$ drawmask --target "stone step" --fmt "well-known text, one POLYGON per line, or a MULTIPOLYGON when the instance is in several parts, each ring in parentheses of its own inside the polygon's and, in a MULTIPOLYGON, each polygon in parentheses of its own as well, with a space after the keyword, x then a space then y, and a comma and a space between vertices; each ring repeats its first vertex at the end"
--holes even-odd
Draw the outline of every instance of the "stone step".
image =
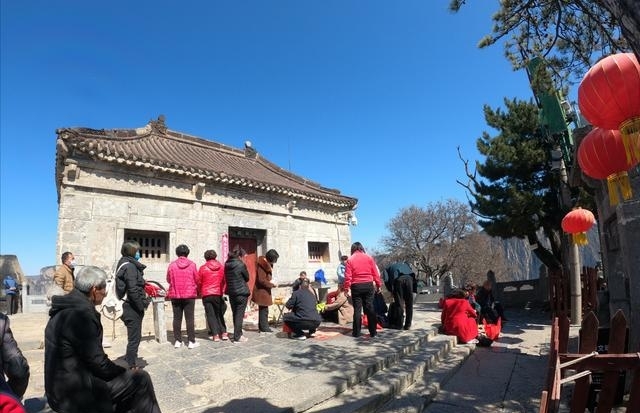
POLYGON ((402 393, 395 396, 384 405, 375 411, 375 413, 418 413, 423 412, 424 408, 428 406, 441 389, 459 369, 474 349, 474 345, 459 345, 454 347, 437 363, 430 368, 425 370, 421 376, 418 376, 413 384, 405 389, 402 393))
POLYGON ((333 397, 308 409, 305 413, 333 412, 338 413, 357 413, 414 411, 419 412, 425 403, 425 394, 408 390, 415 387, 416 391, 423 388, 430 390, 426 394, 432 397, 438 391, 437 383, 455 370, 470 353, 473 346, 456 346, 455 337, 439 335, 434 333, 419 343, 419 347, 410 352, 398 354, 393 363, 377 371, 368 377, 362 379, 358 383, 333 397), (423 384, 427 377, 433 382, 427 386, 423 384), (403 410, 412 406, 412 410, 403 410))

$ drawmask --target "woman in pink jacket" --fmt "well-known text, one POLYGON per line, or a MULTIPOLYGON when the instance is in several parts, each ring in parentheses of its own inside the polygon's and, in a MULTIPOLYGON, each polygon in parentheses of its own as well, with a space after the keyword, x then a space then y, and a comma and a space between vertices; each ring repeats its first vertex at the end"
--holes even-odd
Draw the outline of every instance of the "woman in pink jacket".
POLYGON ((189 343, 187 348, 192 349, 200 346, 195 340, 194 316, 195 300, 198 295, 197 284, 197 277, 198 271, 195 263, 187 258, 190 251, 186 245, 182 244, 176 247, 176 254, 178 258, 169 264, 166 278, 169 285, 168 295, 171 300, 173 311, 173 321, 174 347, 178 348, 182 346, 181 328, 183 314, 186 321, 187 334, 189 343))
POLYGON ((361 314, 364 306, 364 311, 369 321, 368 326, 369 331, 372 338, 376 336, 376 324, 377 316, 373 304, 374 294, 380 291, 382 284, 378 268, 374 260, 371 256, 367 255, 364 248, 360 242, 354 242, 351 247, 351 255, 347 261, 345 271, 344 289, 347 295, 351 295, 354 309, 353 320, 353 328, 352 335, 359 338, 361 330, 361 314))
POLYGON ((228 340, 227 330, 224 316, 227 306, 223 298, 223 295, 226 288, 226 282, 224 274, 224 266, 217 259, 217 253, 213 250, 207 250, 204 254, 206 263, 199 268, 197 279, 197 285, 202 297, 202 301, 209 330, 211 334, 210 339, 214 341, 228 340))

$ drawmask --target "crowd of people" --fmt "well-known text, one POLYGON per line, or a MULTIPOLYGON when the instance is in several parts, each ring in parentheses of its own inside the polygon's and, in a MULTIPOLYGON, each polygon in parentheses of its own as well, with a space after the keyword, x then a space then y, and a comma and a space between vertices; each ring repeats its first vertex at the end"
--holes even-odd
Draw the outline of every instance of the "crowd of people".
MULTIPOLYGON (((48 402, 54 410, 64 412, 105 411, 160 412, 150 376, 137 364, 143 318, 150 301, 145 291, 144 264, 140 262, 141 246, 135 241, 125 241, 122 246, 114 277, 119 298, 123 300, 122 320, 127 330, 127 344, 124 359, 128 368, 116 364, 104 353, 102 326, 97 308, 106 296, 107 274, 97 267, 83 267, 77 272, 72 252, 64 252, 53 280, 62 292, 52 297, 49 321, 45 331, 45 389, 48 402)), ((292 295, 283 305, 288 311, 282 317, 284 328, 292 339, 303 340, 314 337, 323 320, 344 326, 350 323, 352 337, 360 337, 365 326, 370 338, 376 337, 379 326, 409 330, 412 326, 414 297, 417 291, 416 275, 406 262, 392 262, 381 274, 375 261, 358 241, 351 245, 351 256, 341 256, 336 273, 338 281, 336 290, 329 292, 321 303, 304 270, 292 284, 292 295), (388 309, 381 292, 383 283, 394 298, 388 309)), ((175 248, 176 259, 170 263, 167 270, 168 295, 173 311, 173 344, 176 349, 185 345, 189 349, 197 348, 194 317, 196 301, 200 297, 204 310, 209 339, 215 342, 226 341, 241 343, 248 341, 242 330, 249 299, 258 307, 258 332, 272 333, 267 314, 273 302, 271 290, 277 287, 272 273, 280 255, 273 248, 257 259, 255 284, 251 290, 249 270, 243 260, 244 250, 236 248, 229 252, 224 263, 219 262, 216 250, 204 251, 205 263, 199 267, 189 258, 190 251, 187 245, 181 244, 175 248), (233 331, 229 332, 224 318, 229 305, 232 313, 233 331), (186 343, 182 336, 182 320, 186 322, 186 343)), ((503 309, 493 296, 491 281, 486 281, 478 292, 472 283, 447 295, 442 302, 442 329, 445 334, 455 335, 461 343, 475 342, 479 337, 478 323, 505 321, 503 309)), ((0 360, 5 367, 0 379, 0 400, 19 400, 24 393, 29 379, 29 366, 12 337, 8 318, 2 314, 0 318, 0 333, 2 337, 0 360)))

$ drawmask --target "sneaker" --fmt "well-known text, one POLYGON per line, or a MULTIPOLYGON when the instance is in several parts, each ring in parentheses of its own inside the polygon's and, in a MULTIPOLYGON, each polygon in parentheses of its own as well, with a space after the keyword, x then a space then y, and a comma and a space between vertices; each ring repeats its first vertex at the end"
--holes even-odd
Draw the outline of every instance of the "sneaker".
POLYGON ((174 348, 179 348, 184 344, 180 341, 176 341, 174 345, 174 348))
POLYGON ((222 339, 218 336, 214 336, 210 337, 212 341, 216 342, 220 342, 221 340, 222 339))
POLYGON ((189 342, 188 347, 190 349, 194 349, 200 346, 201 345, 197 342, 193 341, 194 342, 189 342))
POLYGON ((315 338, 316 336, 315 332, 311 333, 311 332, 306 336, 309 338, 315 338))
POLYGON ((225 332, 221 334, 220 337, 223 341, 225 341, 229 340, 229 338, 228 333, 225 332))
POLYGON ((267 329, 269 330, 260 330, 259 332, 263 334, 266 333, 273 333, 273 330, 271 329, 267 329))
POLYGON ((296 335, 292 336, 292 339, 302 340, 306 340, 308 338, 303 334, 301 335, 296 335))
POLYGON ((239 339, 234 341, 234 343, 243 343, 248 341, 248 338, 244 336, 241 336, 239 339))

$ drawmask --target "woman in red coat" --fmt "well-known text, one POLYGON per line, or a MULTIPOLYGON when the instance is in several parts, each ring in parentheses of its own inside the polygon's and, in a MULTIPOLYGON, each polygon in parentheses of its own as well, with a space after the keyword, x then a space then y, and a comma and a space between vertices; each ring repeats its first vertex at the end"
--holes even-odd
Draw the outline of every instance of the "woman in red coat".
POLYGON ((442 307, 441 320, 443 328, 445 334, 450 335, 455 335, 460 343, 467 343, 477 338, 478 334, 478 329, 476 320, 477 314, 475 310, 470 304, 468 300, 465 296, 464 291, 458 290, 445 299, 442 307))

